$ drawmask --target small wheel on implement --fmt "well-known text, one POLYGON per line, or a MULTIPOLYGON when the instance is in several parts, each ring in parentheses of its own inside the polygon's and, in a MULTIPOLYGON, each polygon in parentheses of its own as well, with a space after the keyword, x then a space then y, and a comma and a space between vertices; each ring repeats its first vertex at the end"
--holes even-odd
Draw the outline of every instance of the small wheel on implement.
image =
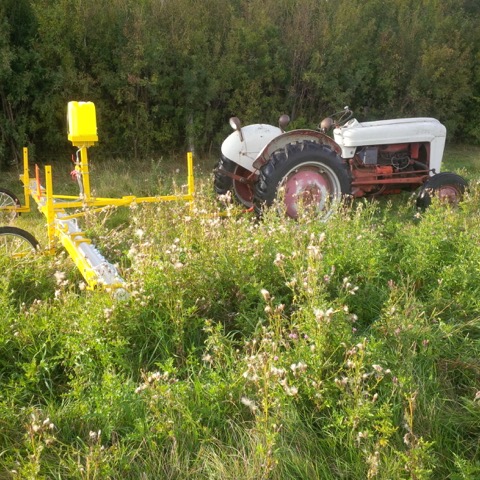
POLYGON ((468 186, 467 181, 459 175, 449 172, 442 172, 430 177, 425 183, 421 189, 416 202, 418 208, 424 210, 430 206, 432 201, 432 197, 436 197, 443 203, 449 204, 454 206, 458 204, 462 198, 468 186))
POLYGON ((249 183, 243 181, 240 179, 246 179, 251 176, 251 172, 222 155, 215 168, 214 173, 214 190, 219 195, 226 195, 230 190, 233 194, 233 198, 236 202, 249 208, 253 205, 253 190, 249 183), (231 177, 227 174, 231 174, 238 178, 231 177))
POLYGON ((22 258, 33 254, 37 252, 39 248, 39 244, 35 237, 25 230, 15 227, 5 226, 0 228, 0 255, 9 256, 13 258, 22 258))
POLYGON ((0 223, 4 224, 9 223, 15 218, 20 214, 13 207, 20 207, 21 203, 14 193, 4 188, 0 188, 0 223), (8 207, 8 209, 4 209, 4 207, 8 207))
POLYGON ((300 208, 309 209, 322 219, 328 218, 344 196, 350 193, 350 182, 347 170, 333 150, 326 146, 309 141, 305 141, 289 145, 285 148, 277 151, 272 154, 269 161, 261 169, 259 179, 255 185, 255 206, 257 213, 261 213, 261 209, 265 206, 271 206, 278 196, 282 199, 286 214, 293 219, 298 218, 300 208))

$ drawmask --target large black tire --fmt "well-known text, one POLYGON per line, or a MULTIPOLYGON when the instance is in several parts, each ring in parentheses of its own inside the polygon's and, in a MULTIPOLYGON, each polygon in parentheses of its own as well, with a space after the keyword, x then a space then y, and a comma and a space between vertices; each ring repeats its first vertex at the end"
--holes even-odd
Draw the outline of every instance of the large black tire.
POLYGON ((243 183, 223 173, 226 172, 246 178, 252 173, 241 166, 222 155, 217 164, 214 170, 214 190, 219 195, 226 195, 230 190, 233 194, 232 197, 236 202, 249 208, 253 205, 253 191, 249 184, 243 183))
POLYGON ((441 202, 456 205, 462 198, 468 186, 468 182, 461 176, 450 172, 442 172, 431 177, 425 182, 418 195, 416 203, 418 208, 424 210, 430 206, 432 201, 432 197, 435 196, 439 198, 441 202))
POLYGON ((261 167, 259 178, 255 185, 254 196, 255 211, 260 215, 263 208, 271 206, 277 198, 282 200, 287 216, 297 219, 300 205, 308 208, 313 207, 316 214, 323 219, 327 218, 344 196, 350 193, 350 180, 347 168, 337 154, 327 146, 310 141, 301 141, 287 146, 274 152, 267 163, 261 167))
MULTIPOLYGON (((0 207, 21 207, 21 203, 17 197, 14 193, 4 188, 0 188, 0 207)), ((20 214, 14 210, 0 210, 0 223, 9 223, 20 214)))
POLYGON ((25 230, 15 227, 9 226, 0 227, 0 254, 1 254, 15 258, 21 258, 36 252, 39 248, 39 244, 35 237, 25 230))
POLYGON ((225 171, 233 174, 236 164, 222 155, 221 156, 214 169, 214 188, 215 192, 219 195, 224 195, 232 189, 233 179, 222 172, 225 171))

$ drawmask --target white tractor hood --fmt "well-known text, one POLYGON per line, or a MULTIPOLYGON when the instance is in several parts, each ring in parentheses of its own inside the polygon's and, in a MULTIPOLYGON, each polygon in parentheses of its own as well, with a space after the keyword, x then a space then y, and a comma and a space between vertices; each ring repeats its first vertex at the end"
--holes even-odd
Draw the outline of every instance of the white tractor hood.
POLYGON ((360 123, 356 119, 352 119, 343 126, 335 129, 334 134, 335 141, 342 147, 343 158, 352 158, 355 152, 355 147, 420 142, 433 142, 436 138, 438 143, 444 144, 446 135, 446 128, 437 120, 433 118, 404 118, 360 123))

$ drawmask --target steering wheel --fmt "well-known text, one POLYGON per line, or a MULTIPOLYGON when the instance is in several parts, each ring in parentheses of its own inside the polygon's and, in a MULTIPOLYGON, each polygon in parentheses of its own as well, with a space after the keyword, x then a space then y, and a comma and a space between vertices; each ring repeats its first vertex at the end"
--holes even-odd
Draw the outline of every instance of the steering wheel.
POLYGON ((346 125, 347 121, 351 119, 353 115, 353 111, 346 105, 343 110, 334 113, 330 116, 322 120, 319 126, 321 131, 325 132, 333 127, 333 128, 337 128, 346 125))

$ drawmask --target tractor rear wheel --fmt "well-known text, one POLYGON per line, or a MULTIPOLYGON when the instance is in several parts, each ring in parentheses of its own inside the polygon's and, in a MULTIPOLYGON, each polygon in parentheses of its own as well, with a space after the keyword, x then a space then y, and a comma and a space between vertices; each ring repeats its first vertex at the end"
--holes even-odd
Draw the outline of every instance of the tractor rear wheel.
POLYGON ((421 189, 416 202, 418 208, 423 210, 431 205, 432 197, 437 197, 441 202, 453 205, 457 205, 462 198, 468 186, 467 181, 459 175, 449 172, 442 172, 430 177, 425 183, 421 189))
POLYGON ((329 217, 344 195, 350 194, 350 181, 347 169, 342 163, 336 153, 327 146, 310 141, 305 141, 291 144, 274 152, 267 163, 261 167, 259 178, 255 185, 254 197, 255 209, 260 215, 262 208, 271 206, 276 199, 281 200, 286 214, 292 218, 298 218, 301 209, 311 210, 323 219, 329 217))
POLYGON ((214 169, 214 188, 215 192, 219 195, 225 195, 232 187, 233 179, 224 173, 226 172, 233 173, 236 164, 228 159, 222 155, 216 165, 214 169))
POLYGON ((219 195, 224 195, 230 191, 233 193, 233 198, 236 202, 249 208, 253 205, 253 191, 250 183, 243 182, 239 179, 230 177, 227 173, 246 179, 251 176, 251 172, 222 155, 215 168, 214 173, 214 190, 219 195))

